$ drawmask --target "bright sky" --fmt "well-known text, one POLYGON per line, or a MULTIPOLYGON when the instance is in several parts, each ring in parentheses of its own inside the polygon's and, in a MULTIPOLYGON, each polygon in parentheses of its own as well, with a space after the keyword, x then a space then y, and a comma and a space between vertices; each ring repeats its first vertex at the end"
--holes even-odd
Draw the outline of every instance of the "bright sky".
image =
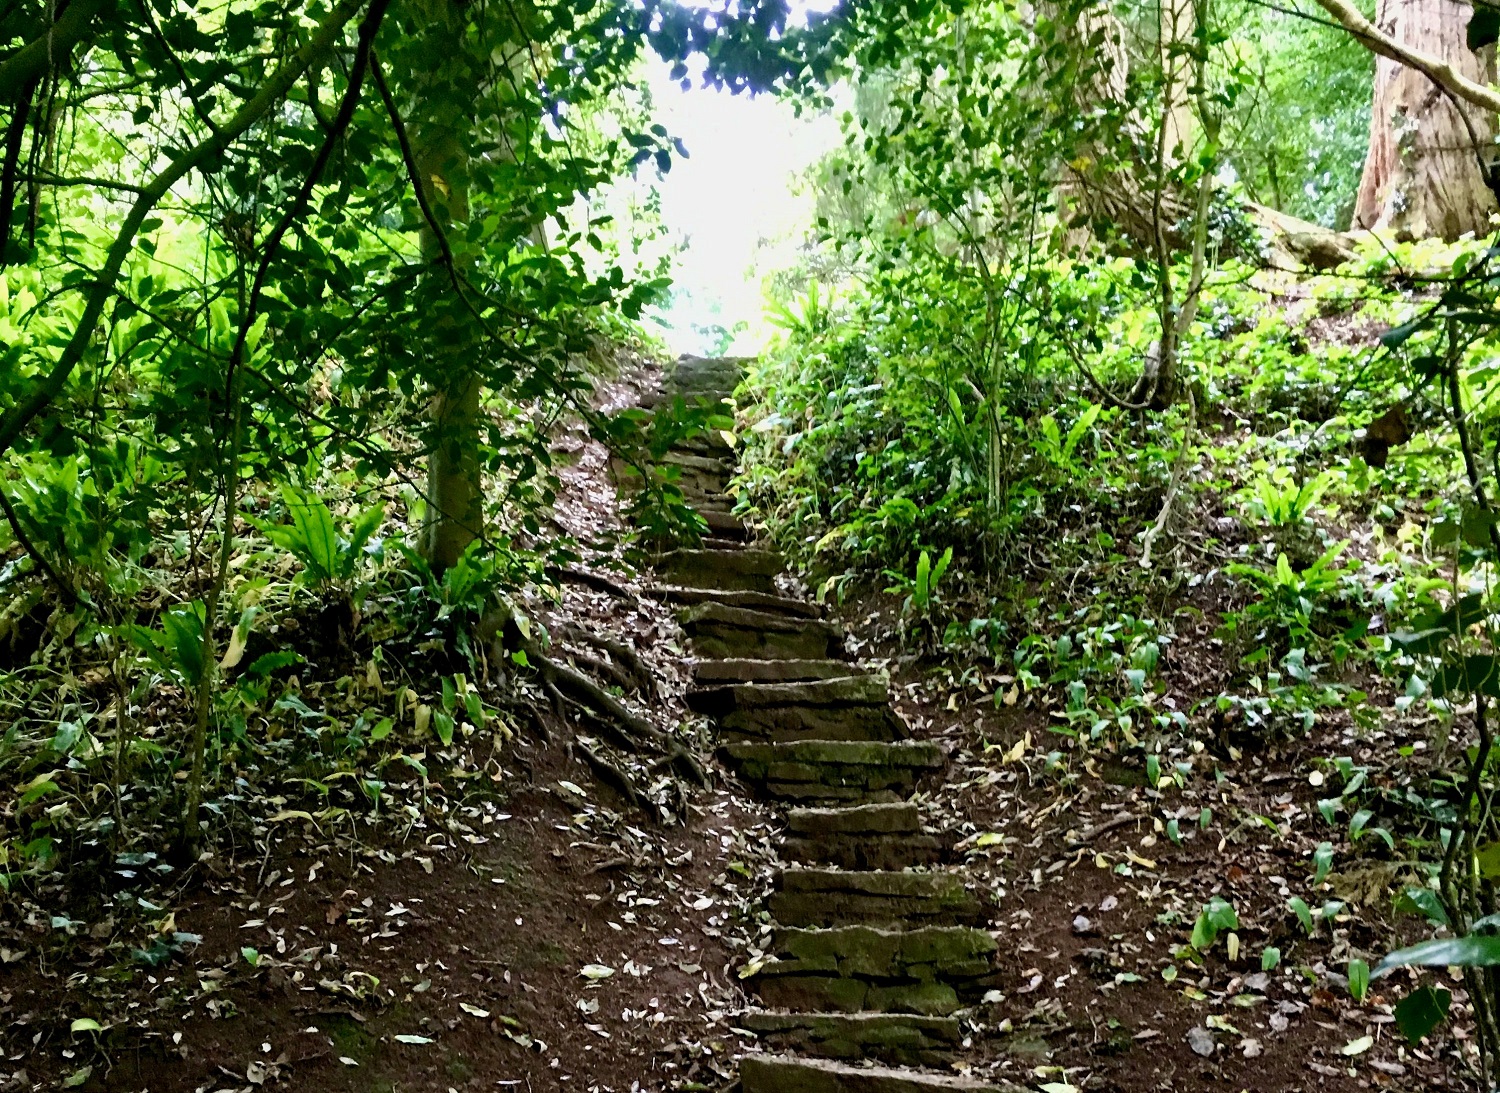
POLYGON ((665 64, 652 67, 651 88, 660 122, 686 145, 690 159, 675 158, 671 172, 660 182, 664 220, 671 235, 686 244, 677 265, 677 295, 667 315, 664 335, 672 351, 705 353, 717 349, 711 338, 692 328, 717 324, 731 330, 741 320, 750 326, 732 346, 735 353, 757 353, 769 331, 763 320, 762 277, 771 270, 790 265, 811 218, 811 197, 796 192, 795 177, 840 141, 839 126, 835 117, 796 117, 792 106, 767 96, 750 97, 696 87, 685 91, 668 78, 665 64))

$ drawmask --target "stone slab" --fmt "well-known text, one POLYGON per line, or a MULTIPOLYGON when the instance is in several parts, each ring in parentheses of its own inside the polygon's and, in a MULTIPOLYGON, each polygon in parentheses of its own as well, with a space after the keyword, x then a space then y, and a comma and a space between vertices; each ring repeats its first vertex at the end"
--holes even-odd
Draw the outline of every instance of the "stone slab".
POLYGON ((693 669, 694 682, 702 686, 711 686, 728 683, 772 683, 806 681, 836 678, 849 675, 854 669, 849 663, 830 659, 794 660, 733 658, 718 660, 705 660, 697 662, 693 669))
POLYGON ((820 741, 814 740, 782 743, 733 743, 722 746, 720 753, 748 781, 773 798, 807 804, 846 802, 873 803, 897 801, 909 795, 922 775, 945 765, 945 757, 936 743, 907 741, 888 743, 820 741))
POLYGON ((878 835, 868 834, 835 834, 815 836, 786 836, 780 848, 781 856, 788 861, 830 865, 852 870, 897 870, 940 863, 948 856, 949 845, 937 836, 925 834, 878 835))
POLYGON ((850 834, 893 834, 916 833, 921 830, 919 811, 916 805, 911 803, 879 804, 841 808, 818 808, 790 809, 787 814, 788 831, 800 834, 818 835, 827 833, 850 834))
POLYGON ((663 554, 655 563, 656 572, 663 581, 698 588, 757 591, 771 594, 774 590, 774 577, 785 568, 781 556, 775 552, 745 548, 729 550, 704 550, 680 549, 663 554))
POLYGON ((864 925, 829 929, 781 929, 773 936, 772 958, 761 964, 748 979, 767 1006, 801 1011, 892 1012, 947 1016, 962 1008, 964 999, 977 999, 994 979, 996 942, 987 932, 965 927, 924 927, 912 930, 884 930, 864 925))
POLYGON ((723 715, 732 711, 792 706, 819 706, 823 707, 883 705, 889 702, 888 683, 879 676, 851 674, 847 672, 842 676, 812 681, 762 682, 724 685, 696 690, 687 695, 688 707, 696 712, 712 716, 723 715))
POLYGON ((908 737, 906 727, 889 705, 887 684, 882 678, 865 675, 847 675, 826 680, 729 684, 695 690, 686 695, 689 708, 714 719, 726 739, 783 741, 802 740, 891 741, 908 737))
POLYGON ((958 1018, 899 1014, 856 1013, 825 1013, 803 1014, 750 1011, 737 1018, 734 1024, 755 1034, 766 1047, 774 1051, 794 1050, 828 1058, 847 1059, 871 1059, 904 1065, 937 1066, 945 1065, 963 1037, 958 1018))
POLYGON ((739 607, 720 602, 706 601, 687 608, 679 614, 679 620, 696 653, 705 658, 741 659, 827 659, 842 642, 842 629, 835 624, 816 618, 797 617, 739 607))
POLYGON ((820 868, 790 868, 783 871, 768 902, 774 920, 787 927, 826 927, 852 925, 907 926, 978 924, 987 921, 983 905, 964 885, 961 876, 951 872, 855 871, 820 868))
POLYGON ((740 1064, 742 1093, 1021 1093, 1020 1088, 1009 1084, 997 1084, 950 1073, 877 1067, 858 1067, 836 1061, 786 1056, 749 1055, 742 1058, 740 1064))
POLYGON ((690 605, 711 602, 789 617, 816 619, 823 617, 824 610, 821 605, 789 597, 751 591, 731 591, 667 585, 658 585, 644 590, 644 594, 671 603, 690 605))

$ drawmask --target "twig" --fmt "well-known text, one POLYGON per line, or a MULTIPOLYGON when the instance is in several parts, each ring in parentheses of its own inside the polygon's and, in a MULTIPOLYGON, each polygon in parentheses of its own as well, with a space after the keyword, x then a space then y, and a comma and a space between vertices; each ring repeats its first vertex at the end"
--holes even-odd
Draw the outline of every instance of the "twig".
POLYGON ((1142 551, 1139 563, 1142 569, 1150 569, 1152 562, 1152 551, 1155 540, 1165 529, 1170 518, 1186 467, 1186 455, 1192 444, 1196 423, 1196 401, 1190 384, 1185 386, 1189 411, 1182 442, 1175 460, 1171 477, 1159 516, 1151 528, 1147 530, 1142 541, 1142 551))

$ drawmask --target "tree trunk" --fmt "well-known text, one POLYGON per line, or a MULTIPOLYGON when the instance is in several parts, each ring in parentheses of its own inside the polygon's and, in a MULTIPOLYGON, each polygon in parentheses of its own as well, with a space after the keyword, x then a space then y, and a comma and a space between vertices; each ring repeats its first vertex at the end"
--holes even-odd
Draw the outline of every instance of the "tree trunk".
MULTIPOLYGON (((1370 143, 1357 198, 1353 227, 1391 229, 1419 237, 1437 236, 1451 241, 1467 233, 1485 234, 1496 203, 1479 169, 1479 156, 1492 163, 1495 128, 1493 114, 1468 104, 1463 112, 1424 75, 1390 58, 1377 56, 1370 143)), ((1466 45, 1466 28, 1475 8, 1459 0, 1379 0, 1376 22, 1379 28, 1405 47, 1451 65, 1458 73, 1480 84, 1491 84, 1496 78, 1494 48, 1473 52, 1466 45)))
MULTIPOLYGON (((482 384, 479 373, 461 352, 450 354, 437 371, 442 375, 432 406, 434 438, 428 461, 428 509, 423 554, 437 572, 451 567, 482 533, 484 520, 480 436, 482 384)), ((417 84, 419 97, 413 120, 413 150, 425 198, 447 236, 460 278, 470 263, 458 232, 448 232, 451 226, 466 227, 469 217, 469 182, 468 131, 472 120, 458 110, 459 99, 451 85, 475 71, 465 56, 464 16, 451 0, 429 0, 418 5, 426 17, 426 30, 433 53, 450 59, 431 79, 446 85, 433 90, 417 84)), ((420 237, 422 257, 442 286, 449 286, 450 274, 443 266, 443 249, 435 228, 423 220, 420 237)), ((437 321, 434 342, 464 346, 471 342, 464 331, 453 330, 451 338, 443 338, 442 326, 462 323, 456 300, 437 321)))
POLYGON ((1131 65, 1123 27, 1106 3, 1086 4, 1075 14, 1064 4, 1053 3, 1045 9, 1074 49, 1089 58, 1072 92, 1078 110, 1086 116, 1105 108, 1119 128, 1080 148, 1063 170, 1057 193, 1060 215, 1067 226, 1066 247, 1080 250, 1103 238, 1134 253, 1154 251, 1160 226, 1174 251, 1188 241, 1177 226, 1191 208, 1170 186, 1161 196, 1160 218, 1156 214, 1156 176, 1186 155, 1194 138, 1191 103, 1182 69, 1189 59, 1171 52, 1171 43, 1182 41, 1193 32, 1193 9, 1190 0, 1162 0, 1158 13, 1158 58, 1166 78, 1166 100, 1159 104, 1164 116, 1159 124, 1128 103, 1131 65), (1164 147, 1166 162, 1155 162, 1164 147))

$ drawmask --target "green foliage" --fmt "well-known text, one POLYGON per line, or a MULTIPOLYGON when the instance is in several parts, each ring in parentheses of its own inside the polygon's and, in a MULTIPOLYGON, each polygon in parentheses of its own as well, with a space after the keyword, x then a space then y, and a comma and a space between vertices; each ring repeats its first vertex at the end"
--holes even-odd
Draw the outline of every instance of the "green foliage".
POLYGON ((304 566, 304 578, 315 587, 347 590, 357 577, 366 549, 384 517, 384 507, 377 504, 355 517, 347 537, 339 534, 333 516, 323 499, 283 486, 282 497, 292 523, 283 526, 255 520, 255 525, 275 545, 289 552, 304 566))
POLYGON ((1220 934, 1239 929, 1239 921, 1237 913, 1231 904, 1219 897, 1214 897, 1203 907, 1194 924, 1191 939, 1192 946, 1201 953, 1205 953, 1212 948, 1220 934))

